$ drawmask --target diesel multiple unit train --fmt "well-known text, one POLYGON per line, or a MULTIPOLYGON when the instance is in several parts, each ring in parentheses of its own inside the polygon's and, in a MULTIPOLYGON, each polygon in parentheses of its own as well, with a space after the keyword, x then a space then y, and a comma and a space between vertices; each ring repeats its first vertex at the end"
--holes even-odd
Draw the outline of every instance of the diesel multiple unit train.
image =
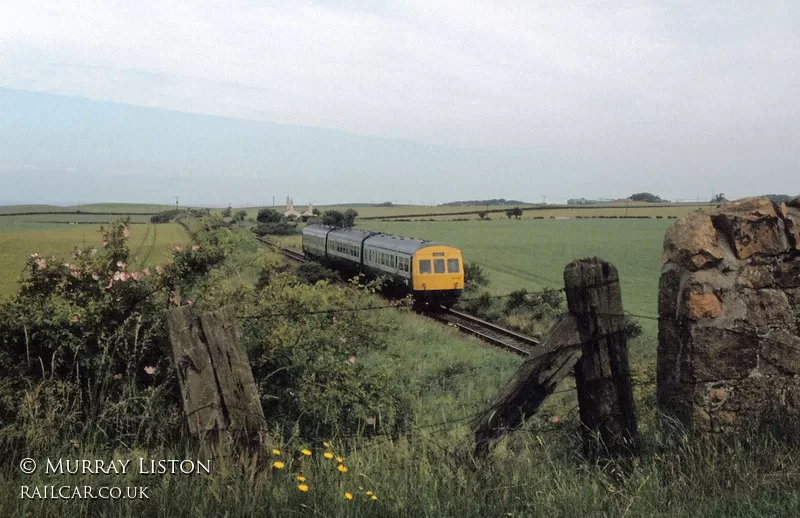
POLYGON ((326 263, 337 269, 363 272, 373 276, 387 278, 404 293, 411 293, 417 303, 434 308, 440 306, 450 307, 457 301, 464 287, 464 274, 461 250, 439 243, 406 237, 368 231, 337 228, 319 225, 308 225, 302 231, 302 250, 307 257, 326 263))

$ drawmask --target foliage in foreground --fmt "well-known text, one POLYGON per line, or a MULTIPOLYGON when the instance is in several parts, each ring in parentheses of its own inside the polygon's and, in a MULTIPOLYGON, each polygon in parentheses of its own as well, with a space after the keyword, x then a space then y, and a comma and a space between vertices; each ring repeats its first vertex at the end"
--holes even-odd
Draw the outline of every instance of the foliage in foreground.
MULTIPOLYGON (((213 217, 195 222, 195 244, 185 248, 176 246, 168 264, 136 270, 130 267, 129 232, 125 221, 103 231, 103 243, 97 247, 76 248, 69 260, 30 255, 19 294, 0 309, 0 442, 18 452, 45 451, 62 444, 90 444, 99 447, 135 446, 152 447, 173 443, 185 434, 182 408, 166 327, 167 309, 182 304, 194 304, 199 312, 231 304, 240 316, 250 312, 317 311, 350 304, 351 296, 323 285, 308 286, 279 269, 257 290, 243 282, 233 282, 227 271, 246 247, 235 232, 219 226, 213 217)), ((380 374, 364 373, 362 367, 347 360, 373 345, 380 346, 381 334, 362 316, 340 316, 336 326, 322 316, 296 320, 294 315, 281 318, 243 321, 243 340, 252 350, 250 357, 261 388, 270 425, 291 435, 310 436, 337 431, 353 433, 371 419, 388 430, 405 419, 399 395, 380 374)))

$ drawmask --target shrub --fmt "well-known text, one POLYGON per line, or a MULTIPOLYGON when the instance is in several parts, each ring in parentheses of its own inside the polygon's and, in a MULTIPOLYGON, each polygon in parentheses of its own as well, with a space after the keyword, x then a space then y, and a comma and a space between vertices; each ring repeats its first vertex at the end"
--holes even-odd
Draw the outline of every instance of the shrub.
POLYGON ((272 235, 292 235, 297 233, 297 224, 286 221, 263 223, 258 225, 252 230, 257 236, 272 235))
POLYGON ((29 447, 44 447, 73 441, 130 445, 163 441, 176 436, 182 423, 177 388, 165 326, 165 312, 178 284, 188 297, 209 271, 227 256, 220 241, 212 238, 186 248, 176 247, 168 265, 134 270, 129 267, 128 224, 126 219, 103 231, 103 242, 99 248, 75 248, 69 261, 32 254, 28 259, 19 295, 0 308, 0 378, 13 396, 3 401, 3 441, 14 443, 26 442, 29 447), (36 434, 36 429, 48 432, 36 434))
POLYGON ((267 208, 263 208, 258 211, 257 217, 257 221, 261 223, 281 223, 284 219, 283 215, 272 209, 267 208))
POLYGON ((463 261, 464 275, 464 284, 465 286, 464 291, 467 293, 477 292, 480 288, 488 286, 490 282, 483 269, 479 264, 466 261, 463 261))

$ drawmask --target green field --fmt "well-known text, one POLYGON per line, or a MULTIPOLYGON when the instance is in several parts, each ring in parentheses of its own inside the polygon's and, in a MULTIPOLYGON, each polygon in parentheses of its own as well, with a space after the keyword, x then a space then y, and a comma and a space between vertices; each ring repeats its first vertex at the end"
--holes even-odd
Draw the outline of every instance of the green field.
MULTIPOLYGON (((0 299, 7 298, 16 292, 20 275, 30 254, 38 253, 46 257, 52 255, 66 258, 75 247, 101 246, 100 225, 70 225, 66 228, 62 225, 52 225, 47 229, 47 225, 43 225, 44 229, 40 229, 0 232, 0 269, 3 273, 0 277, 0 299)), ((131 234, 129 244, 132 254, 136 259, 135 265, 140 266, 157 264, 167 260, 172 245, 188 243, 189 237, 185 229, 177 224, 143 224, 130 226, 131 234)))

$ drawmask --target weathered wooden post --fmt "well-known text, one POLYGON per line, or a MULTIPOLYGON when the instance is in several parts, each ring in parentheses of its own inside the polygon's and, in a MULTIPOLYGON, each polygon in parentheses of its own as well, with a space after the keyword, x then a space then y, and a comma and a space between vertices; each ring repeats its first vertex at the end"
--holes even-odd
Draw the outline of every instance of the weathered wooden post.
POLYGON ((569 313, 575 318, 582 343, 582 356, 576 365, 575 372, 581 421, 588 433, 586 444, 589 452, 600 456, 633 453, 637 448, 638 436, 629 366, 627 340, 624 330, 624 316, 617 270, 612 264, 597 258, 575 260, 564 268, 564 277, 569 313))
POLYGON ((476 446, 475 453, 480 457, 487 455, 492 444, 498 440, 507 432, 520 427, 525 418, 535 414, 548 396, 552 394, 559 382, 564 379, 580 359, 581 353, 581 345, 574 318, 569 315, 563 315, 551 329, 541 344, 520 367, 495 400, 491 407, 479 415, 472 426, 476 446))
POLYGON ((230 308, 203 314, 198 318, 193 314, 191 306, 182 306, 170 310, 167 315, 167 323, 186 416, 191 434, 203 438, 210 438, 214 443, 222 431, 229 431, 236 442, 245 441, 251 445, 260 441, 260 434, 265 428, 265 420, 258 393, 246 353, 241 347, 235 322, 235 316, 230 308))

